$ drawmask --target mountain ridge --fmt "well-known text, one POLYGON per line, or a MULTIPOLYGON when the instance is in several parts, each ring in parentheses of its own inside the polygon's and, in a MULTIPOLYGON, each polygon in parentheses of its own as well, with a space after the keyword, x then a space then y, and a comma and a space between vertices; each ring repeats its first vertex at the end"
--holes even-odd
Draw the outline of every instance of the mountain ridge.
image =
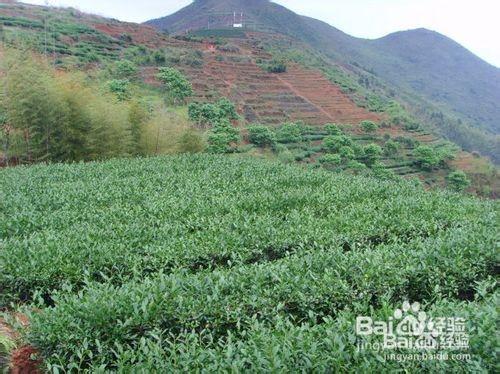
MULTIPOLYGON (((497 104, 500 100, 500 69, 488 63, 450 38, 435 31, 422 28, 395 32, 378 39, 364 39, 351 36, 323 21, 297 14, 283 6, 266 0, 198 0, 169 16, 146 22, 146 24, 175 34, 192 30, 207 28, 210 19, 211 28, 227 27, 233 18, 232 12, 236 10, 245 12, 248 28, 285 34, 308 44, 335 61, 345 65, 355 65, 376 76, 408 96, 417 96, 420 101, 426 101, 453 118, 467 127, 483 132, 485 140, 490 135, 494 137, 500 135, 500 108, 497 104), (217 23, 217 14, 228 13, 229 19, 222 17, 217 23)), ((474 131, 474 135, 462 133, 460 143, 467 148, 465 139, 472 136, 483 136, 474 131)), ((455 138, 450 129, 443 131, 443 135, 455 138)))

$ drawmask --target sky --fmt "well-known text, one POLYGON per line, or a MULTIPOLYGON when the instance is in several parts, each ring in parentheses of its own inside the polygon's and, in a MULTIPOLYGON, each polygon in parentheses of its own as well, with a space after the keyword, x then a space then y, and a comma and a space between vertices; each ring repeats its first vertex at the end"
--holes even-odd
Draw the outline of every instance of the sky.
MULTIPOLYGON (((489 63, 500 68, 500 0, 306 0, 274 0, 278 3, 300 14, 320 19, 353 36, 372 39, 381 37, 393 32, 424 27, 441 33, 453 39, 489 63)), ((140 22, 170 14, 191 3, 192 0, 25 0, 26 3, 71 6, 84 11, 118 19, 123 21, 140 22)))

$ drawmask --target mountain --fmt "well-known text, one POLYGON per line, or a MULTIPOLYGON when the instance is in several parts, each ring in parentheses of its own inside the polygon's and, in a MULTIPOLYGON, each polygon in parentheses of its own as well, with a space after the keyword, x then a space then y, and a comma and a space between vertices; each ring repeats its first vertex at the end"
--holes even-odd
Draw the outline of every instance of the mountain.
POLYGON ((281 33, 306 43, 335 61, 348 66, 356 66, 380 79, 399 93, 410 98, 410 104, 415 108, 419 105, 425 107, 414 112, 425 112, 427 118, 437 126, 442 134, 469 150, 479 150, 497 160, 500 158, 496 150, 500 131, 500 70, 482 60, 454 41, 439 33, 424 29, 397 32, 376 40, 355 38, 322 21, 299 15, 282 6, 267 0, 198 0, 170 16, 148 21, 147 24, 174 34, 199 29, 227 27, 232 24, 236 12, 236 22, 241 21, 241 12, 247 29, 258 31, 281 33), (480 150, 470 139, 477 139, 486 144, 480 150), (445 125, 442 120, 438 121, 444 115, 450 118, 445 125))

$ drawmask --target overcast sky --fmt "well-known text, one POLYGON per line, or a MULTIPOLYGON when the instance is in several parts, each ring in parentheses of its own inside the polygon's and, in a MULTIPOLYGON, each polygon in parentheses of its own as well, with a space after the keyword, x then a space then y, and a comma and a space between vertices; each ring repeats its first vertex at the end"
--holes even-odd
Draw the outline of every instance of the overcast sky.
MULTIPOLYGON (((275 2, 281 4, 298 13, 320 19, 354 36, 366 38, 376 38, 384 36, 392 32, 423 27, 437 31, 450 37, 493 65, 500 67, 500 0, 304 0, 275 0, 275 2)), ((73 6, 82 10, 127 21, 142 22, 152 18, 158 18, 172 13, 189 4, 190 0, 48 0, 49 4, 73 6)), ((23 0, 29 3, 44 4, 47 0, 23 0)))

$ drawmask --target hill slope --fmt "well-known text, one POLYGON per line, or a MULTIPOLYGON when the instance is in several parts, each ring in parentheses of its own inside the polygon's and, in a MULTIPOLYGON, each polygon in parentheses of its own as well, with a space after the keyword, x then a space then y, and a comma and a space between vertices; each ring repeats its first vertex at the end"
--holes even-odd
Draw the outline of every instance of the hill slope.
MULTIPOLYGON (((346 64, 354 64, 376 75, 400 91, 415 95, 435 105, 451 116, 457 116, 467 123, 462 126, 479 129, 486 133, 498 135, 500 131, 500 85, 500 69, 486 63, 450 39, 440 34, 423 29, 396 33, 377 40, 369 40, 354 38, 323 22, 295 14, 284 7, 265 0, 198 0, 173 15, 147 22, 147 24, 172 32, 184 32, 190 29, 206 28, 210 22, 211 27, 227 27, 233 20, 233 11, 244 12, 248 28, 263 31, 276 31, 308 43, 337 61, 346 64)), ((466 140, 467 136, 484 136, 472 131, 469 135, 456 135, 453 128, 442 128, 443 133, 467 147, 466 140)), ((491 150, 495 145, 485 147, 491 150)), ((499 156, 490 154, 494 159, 499 156)))

